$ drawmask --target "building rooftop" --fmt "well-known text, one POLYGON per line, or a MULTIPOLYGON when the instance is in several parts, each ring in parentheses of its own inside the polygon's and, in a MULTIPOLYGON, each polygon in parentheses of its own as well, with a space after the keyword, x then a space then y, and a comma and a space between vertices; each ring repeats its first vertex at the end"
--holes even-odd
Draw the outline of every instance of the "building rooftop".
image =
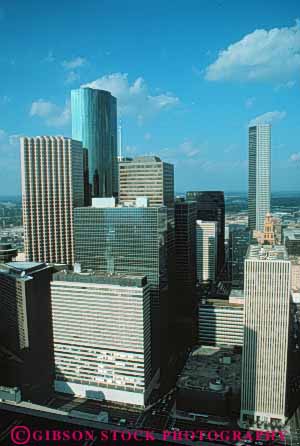
POLYGON ((14 261, 16 262, 11 262, 0 264, 0 273, 5 274, 11 277, 13 277, 17 280, 27 281, 32 279, 31 274, 47 268, 51 268, 52 267, 46 264, 47 263, 30 262, 14 261))
POLYGON ((246 260, 269 261, 287 261, 289 260, 287 252, 285 247, 281 245, 262 245, 264 246, 258 245, 250 245, 247 252, 246 260))
POLYGON ((238 393, 240 388, 241 372, 241 354, 239 350, 232 348, 225 348, 205 346, 196 347, 190 354, 182 372, 178 379, 177 386, 180 388, 186 388, 205 391, 212 390, 210 383, 217 381, 223 382, 223 389, 232 389, 233 393, 238 393))
POLYGON ((161 162, 161 159, 157 156, 137 156, 139 157, 135 157, 132 161, 133 163, 137 162, 138 163, 157 162, 161 162))
POLYGON ((284 238, 289 238, 287 239, 295 241, 298 240, 300 243, 300 228, 294 227, 296 228, 290 227, 283 229, 284 238))
POLYGON ((126 274, 114 275, 94 273, 93 271, 80 273, 76 272, 64 271, 53 274, 53 281, 61 281, 86 283, 103 284, 119 286, 138 287, 143 287, 147 285, 147 278, 145 275, 139 274, 130 275, 126 274))
POLYGON ((242 309, 243 308, 243 304, 239 302, 233 302, 226 299, 210 298, 206 299, 203 299, 204 303, 203 301, 202 305, 211 305, 217 307, 225 307, 240 308, 242 309))
POLYGON ((6 264, 9 268, 22 272, 23 271, 27 272, 31 272, 41 268, 47 266, 46 263, 38 262, 19 262, 15 261, 17 262, 10 262, 6 264))

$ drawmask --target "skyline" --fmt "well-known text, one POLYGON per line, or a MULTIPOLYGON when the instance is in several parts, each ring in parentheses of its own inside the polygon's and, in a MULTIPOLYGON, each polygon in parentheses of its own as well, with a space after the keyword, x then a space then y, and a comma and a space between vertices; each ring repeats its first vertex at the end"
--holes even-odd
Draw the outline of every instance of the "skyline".
POLYGON ((296 1, 288 1, 283 5, 278 1, 272 2, 272 17, 268 5, 259 6, 258 0, 246 5, 238 5, 233 1, 204 1, 172 2, 172 9, 155 1, 150 5, 133 2, 128 5, 105 1, 101 3, 91 0, 74 8, 69 0, 62 5, 56 0, 50 5, 41 5, 35 0, 24 6, 21 1, 9 2, 4 0, 0 10, 0 28, 3 34, 0 59, 2 87, 0 91, 0 166, 5 175, 0 178, 0 195, 20 195, 19 136, 56 135, 71 136, 70 103, 70 90, 86 85, 106 89, 118 98, 118 118, 122 118, 124 156, 154 155, 175 165, 175 190, 224 190, 228 192, 246 192, 248 165, 248 124, 261 116, 272 125, 272 191, 300 191, 299 173, 300 161, 299 135, 300 129, 297 106, 300 102, 299 82, 300 62, 300 24, 296 1), (47 20, 49 13, 57 15, 54 22, 47 20))

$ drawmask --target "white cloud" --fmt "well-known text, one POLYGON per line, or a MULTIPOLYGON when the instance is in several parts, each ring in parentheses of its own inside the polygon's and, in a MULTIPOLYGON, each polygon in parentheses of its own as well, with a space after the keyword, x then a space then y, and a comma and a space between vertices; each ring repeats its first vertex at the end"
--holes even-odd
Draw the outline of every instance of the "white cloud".
POLYGON ((285 118, 287 114, 285 111, 270 111, 256 117, 249 122, 249 126, 251 126, 259 124, 270 124, 276 121, 277 121, 281 120, 285 118))
POLYGON ((258 29, 251 33, 246 35, 239 41, 229 45, 227 49, 220 51, 218 57, 215 62, 208 66, 205 71, 205 78, 210 81, 227 80, 239 80, 244 81, 263 80, 290 81, 292 76, 300 71, 300 22, 298 19, 293 27, 275 28, 270 30, 258 29))
MULTIPOLYGON (((128 145, 125 148, 125 155, 134 156, 137 154, 138 150, 136 146, 132 146, 128 145)), ((124 155, 123 153, 122 156, 124 155)))
POLYGON ((44 62, 53 63, 55 60, 55 58, 52 51, 49 51, 48 54, 44 60, 44 62))
POLYGON ((293 162, 300 162, 300 152, 296 153, 294 153, 290 156, 289 160, 293 162))
POLYGON ((289 89, 293 88, 296 84, 296 81, 294 81, 290 80, 290 81, 283 83, 280 84, 275 87, 275 91, 278 91, 282 89, 289 89))
POLYGON ((142 124, 146 116, 150 115, 159 111, 169 109, 179 104, 179 98, 169 92, 164 93, 157 95, 151 95, 148 86, 142 77, 138 77, 131 85, 129 82, 127 73, 112 73, 114 74, 106 75, 82 86, 96 89, 100 89, 109 91, 118 99, 118 110, 121 115, 135 116, 140 124, 142 124))
POLYGON ((19 151, 20 137, 23 135, 15 134, 10 134, 5 131, 6 130, 0 129, 0 154, 4 156, 4 155, 10 159, 13 159, 14 157, 19 155, 19 151))
POLYGON ((42 100, 44 99, 39 99, 38 101, 34 101, 31 105, 30 112, 30 116, 33 116, 46 117, 58 111, 58 107, 54 104, 48 101, 42 100))
POLYGON ((70 122, 71 115, 70 104, 68 100, 66 103, 64 108, 60 107, 53 103, 42 99, 38 99, 40 100, 34 101, 31 105, 30 112, 30 116, 37 116, 45 120, 46 125, 56 127, 62 127, 66 125, 70 122))
POLYGON ((74 71, 70 71, 67 76, 65 82, 68 84, 72 83, 80 79, 80 75, 76 72, 74 71))
POLYGON ((66 60, 62 62, 62 66, 66 69, 69 70, 73 70, 76 68, 78 68, 86 64, 87 62, 87 60, 85 58, 81 57, 77 57, 75 58, 70 60, 66 60))
POLYGON ((254 97, 249 97, 245 102, 245 107, 249 109, 250 108, 253 106, 256 100, 256 98, 254 97))

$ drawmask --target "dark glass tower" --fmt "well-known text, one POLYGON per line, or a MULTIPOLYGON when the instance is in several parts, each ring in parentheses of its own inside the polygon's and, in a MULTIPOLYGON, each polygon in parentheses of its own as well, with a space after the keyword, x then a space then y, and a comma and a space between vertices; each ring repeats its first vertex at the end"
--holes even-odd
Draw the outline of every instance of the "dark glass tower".
POLYGON ((233 288, 244 289, 244 263, 248 248, 250 244, 250 233, 248 229, 245 225, 230 225, 229 230, 229 270, 233 288))
POLYGON ((88 88, 81 88, 71 91, 72 129, 73 138, 82 142, 84 148, 88 149, 88 158, 89 180, 92 196, 97 197, 107 197, 117 195, 118 190, 117 139, 117 103, 116 98, 112 96, 110 92, 88 88))
POLYGON ((54 375, 53 341, 52 328, 52 315, 50 297, 50 283, 52 276, 52 268, 44 263, 30 262, 10 262, 0 266, 0 341, 5 348, 6 354, 2 352, 0 360, 1 380, 0 385, 20 388, 24 399, 30 398, 31 401, 42 401, 52 390, 54 375))
POLYGON ((196 338, 197 311, 196 313, 196 295, 195 291, 196 281, 196 230, 197 208, 197 202, 187 201, 183 199, 178 199, 175 203, 175 221, 176 273, 176 287, 174 296, 176 296, 175 309, 175 313, 174 317, 178 326, 182 328, 180 335, 181 342, 179 347, 185 344, 190 346, 196 338))
POLYGON ((225 252, 224 240, 225 236, 225 210, 224 191, 192 191, 186 193, 187 200, 193 200, 198 202, 197 211, 197 220, 210 221, 214 221, 218 222, 218 273, 220 274, 224 266, 225 252))

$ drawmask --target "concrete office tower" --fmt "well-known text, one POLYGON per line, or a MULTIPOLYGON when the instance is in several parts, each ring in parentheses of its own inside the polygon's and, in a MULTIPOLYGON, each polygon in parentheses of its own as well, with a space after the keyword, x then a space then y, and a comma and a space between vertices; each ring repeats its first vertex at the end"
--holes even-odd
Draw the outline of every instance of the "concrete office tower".
POLYGON ((72 132, 72 138, 82 142, 84 148, 88 149, 89 180, 92 197, 109 197, 118 193, 117 149, 117 100, 107 91, 90 88, 80 88, 71 91, 72 132))
POLYGON ((225 255, 225 209, 224 192, 220 191, 191 191, 186 193, 186 198, 189 200, 194 200, 198 202, 197 218, 198 220, 209 221, 214 221, 218 222, 218 232, 217 236, 218 244, 218 249, 217 270, 219 275, 224 267, 225 255))
POLYGON ((195 291, 196 281, 196 232, 197 202, 186 201, 183 199, 177 199, 175 203, 175 252, 176 272, 175 276, 176 286, 174 297, 176 297, 173 308, 174 313, 173 317, 181 327, 183 323, 183 333, 181 333, 180 338, 183 338, 182 334, 186 335, 186 342, 189 344, 196 339, 196 328, 197 324, 196 307, 196 295, 195 291))
MULTIPOLYGON (((77 208, 74 212, 75 259, 81 266, 82 271, 92 270, 101 274, 139 274, 146 275, 150 288, 151 295, 152 339, 155 345, 152 349, 153 357, 152 369, 153 373, 159 368, 159 358, 161 347, 167 336, 168 316, 168 288, 169 284, 168 263, 168 219, 166 207, 114 207, 113 203, 108 207, 77 208)), ((94 205, 101 206, 99 202, 94 200, 94 205)))
POLYGON ((217 228, 218 222, 212 222, 197 220, 196 223, 196 264, 197 280, 201 283, 209 282, 214 283, 216 279, 217 265, 217 250, 218 246, 217 241, 217 228))
POLYGON ((74 207, 83 205, 84 198, 83 152, 81 143, 72 139, 59 136, 42 136, 32 138, 26 137, 21 139, 21 159, 24 241, 26 259, 30 261, 73 264, 73 228, 72 223, 74 207))
POLYGON ((53 323, 55 366, 56 373, 55 382, 55 391, 70 393, 86 398, 101 399, 122 403, 145 406, 151 390, 151 338, 150 289, 146 277, 126 275, 115 276, 91 274, 62 273, 54 274, 51 286, 51 295, 53 311, 53 323))
POLYGON ((54 374, 52 339, 52 327, 50 293, 50 283, 53 269, 43 263, 29 262, 11 262, 0 265, 0 333, 1 345, 6 348, 1 353, 0 364, 2 385, 15 386, 20 388, 24 397, 32 400, 42 398, 52 389, 54 374))
POLYGON ((244 263, 248 248, 250 244, 250 234, 248 229, 246 225, 234 224, 229 225, 229 267, 230 279, 232 283, 232 287, 236 289, 243 289, 244 285, 244 263))
POLYGON ((160 206, 164 205, 170 208, 174 206, 174 165, 163 162, 159 157, 153 156, 142 156, 134 158, 132 161, 123 161, 119 163, 119 203, 124 204, 127 202, 134 202, 137 196, 146 196, 149 200, 149 206, 160 206))
POLYGON ((259 125, 249 127, 249 161, 248 184, 248 224, 251 231, 257 230, 263 232, 266 214, 270 213, 271 189, 271 124, 257 124, 259 125))
POLYGON ((259 428, 264 427, 274 427, 283 425, 286 420, 287 367, 289 332, 290 310, 291 265, 284 247, 266 245, 262 248, 258 245, 250 245, 245 262, 245 320, 242 371, 241 413, 241 421, 245 426, 255 425, 259 428))

